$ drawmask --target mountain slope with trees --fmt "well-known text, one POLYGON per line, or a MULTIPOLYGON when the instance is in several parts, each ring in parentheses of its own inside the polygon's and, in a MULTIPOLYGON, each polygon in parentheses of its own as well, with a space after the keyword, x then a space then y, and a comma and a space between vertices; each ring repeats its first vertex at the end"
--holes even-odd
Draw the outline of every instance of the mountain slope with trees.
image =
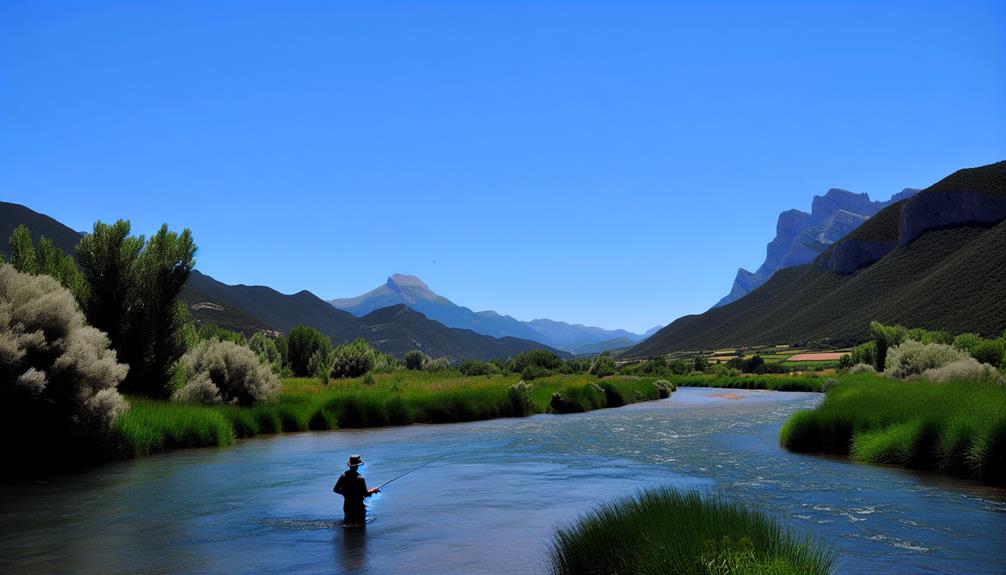
POLYGON ((821 255, 811 264, 779 270, 766 284, 736 302, 700 314, 682 317, 624 355, 647 356, 682 350, 696 350, 750 345, 815 341, 845 344, 867 340, 870 319, 962 333, 968 330, 988 336, 1001 334, 1006 325, 1006 196, 1006 161, 982 167, 960 170, 910 199, 890 205, 821 255))

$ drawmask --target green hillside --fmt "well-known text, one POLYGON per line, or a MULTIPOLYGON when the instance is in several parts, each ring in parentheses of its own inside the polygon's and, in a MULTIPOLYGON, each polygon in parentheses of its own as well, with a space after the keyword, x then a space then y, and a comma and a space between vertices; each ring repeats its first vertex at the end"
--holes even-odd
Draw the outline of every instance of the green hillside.
MULTIPOLYGON (((648 356, 676 351, 812 341, 843 345, 866 340, 870 320, 958 332, 973 331, 989 336, 1001 334, 1006 327, 1006 221, 990 227, 986 222, 952 226, 935 226, 905 245, 897 245, 901 211, 913 199, 891 205, 836 245, 847 242, 891 242, 891 251, 875 262, 848 274, 839 274, 819 265, 830 255, 830 249, 813 264, 780 270, 762 287, 734 303, 698 315, 684 316, 627 352, 624 356, 648 356)), ((920 193, 918 197, 935 192, 961 191, 976 192, 992 198, 1006 198, 1006 161, 984 167, 961 170, 920 193)))

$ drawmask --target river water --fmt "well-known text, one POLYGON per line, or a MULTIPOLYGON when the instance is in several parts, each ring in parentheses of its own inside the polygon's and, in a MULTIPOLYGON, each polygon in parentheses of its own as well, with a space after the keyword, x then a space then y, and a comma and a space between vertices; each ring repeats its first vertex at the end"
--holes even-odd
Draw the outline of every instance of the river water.
POLYGON ((507 419, 461 424, 281 435, 242 441, 228 449, 188 450, 108 465, 44 482, 0 487, 0 573, 320 573, 538 573, 547 571, 548 545, 556 527, 601 503, 648 486, 665 485, 723 494, 761 507, 791 527, 831 543, 839 554, 838 573, 1006 573, 1006 492, 963 481, 786 452, 777 446, 777 431, 788 414, 819 402, 818 394, 693 389, 679 389, 671 399, 584 414, 507 419), (349 453, 363 454, 372 486, 470 441, 470 445, 393 483, 369 501, 371 520, 364 532, 341 529, 341 499, 330 490, 349 453))

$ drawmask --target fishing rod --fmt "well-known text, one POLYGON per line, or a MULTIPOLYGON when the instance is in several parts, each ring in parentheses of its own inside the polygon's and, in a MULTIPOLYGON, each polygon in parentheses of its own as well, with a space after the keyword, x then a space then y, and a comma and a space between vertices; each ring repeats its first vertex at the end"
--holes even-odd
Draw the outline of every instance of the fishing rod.
POLYGON ((382 484, 374 490, 379 491, 387 485, 426 466, 449 455, 462 449, 475 442, 477 440, 473 440, 440 455, 424 463, 405 472, 382 484))

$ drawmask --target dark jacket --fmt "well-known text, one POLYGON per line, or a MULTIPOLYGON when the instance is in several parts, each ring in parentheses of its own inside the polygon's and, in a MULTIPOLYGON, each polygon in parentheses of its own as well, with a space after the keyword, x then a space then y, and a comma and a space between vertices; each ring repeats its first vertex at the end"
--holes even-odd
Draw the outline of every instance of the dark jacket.
POLYGON ((369 496, 368 490, 364 476, 358 473, 356 470, 350 469, 343 473, 339 478, 333 488, 334 492, 344 496, 344 508, 357 507, 362 507, 364 498, 369 496))

